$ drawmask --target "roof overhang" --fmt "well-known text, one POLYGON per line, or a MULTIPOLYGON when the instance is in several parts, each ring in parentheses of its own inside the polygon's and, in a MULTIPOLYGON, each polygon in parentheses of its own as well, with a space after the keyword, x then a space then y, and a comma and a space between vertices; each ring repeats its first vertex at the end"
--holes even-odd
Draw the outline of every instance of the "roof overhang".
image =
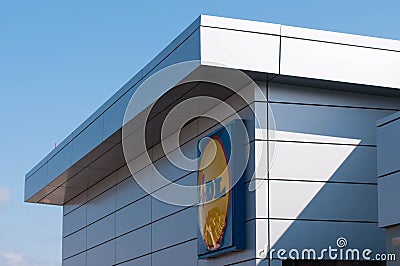
MULTIPOLYGON (((25 176, 25 201, 39 203, 62 205, 99 180, 110 174, 126 163, 122 147, 122 127, 124 120, 125 111, 132 96, 138 88, 155 73, 169 66, 182 62, 193 61, 193 68, 188 68, 172 81, 177 83, 191 75, 198 73, 215 73, 216 69, 241 69, 254 79, 289 84, 359 92, 400 97, 400 82, 397 71, 400 65, 400 41, 313 30, 266 23, 208 16, 201 16, 186 29, 168 46, 119 90, 114 95, 31 170, 25 176)), ((161 95, 171 88, 166 85, 161 95)))

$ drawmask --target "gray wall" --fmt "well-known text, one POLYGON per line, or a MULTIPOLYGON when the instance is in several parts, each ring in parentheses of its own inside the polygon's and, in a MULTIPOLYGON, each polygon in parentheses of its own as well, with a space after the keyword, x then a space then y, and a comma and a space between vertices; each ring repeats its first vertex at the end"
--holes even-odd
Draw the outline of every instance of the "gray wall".
MULTIPOLYGON (((377 202, 376 121, 399 110, 400 106, 398 99, 353 93, 343 91, 333 91, 275 84, 270 83, 268 87, 268 100, 270 105, 269 120, 269 140, 258 140, 269 143, 269 173, 263 178, 267 183, 269 195, 263 206, 268 209, 267 215, 258 217, 256 222, 265 224, 262 228, 268 228, 268 233, 257 230, 257 237, 263 234, 268 236, 268 245, 273 248, 297 249, 312 248, 320 250, 329 246, 336 247, 336 240, 340 237, 346 237, 349 248, 370 248, 376 253, 385 253, 385 239, 384 232, 378 225, 377 202), (274 118, 275 125, 271 122, 274 118)), ((275 252, 270 265, 280 265, 275 252)), ((261 201, 257 201, 257 209, 263 209, 261 201)), ((263 260, 261 266, 268 262, 263 260)))
MULTIPOLYGON (((393 238, 399 240, 400 236, 400 211, 398 211, 398 203, 400 184, 399 172, 400 170, 400 164, 398 159, 399 147, 400 120, 399 119, 400 113, 396 113, 396 114, 381 120, 377 123, 378 161, 378 199, 379 221, 379 225, 385 228, 386 232, 386 244, 387 252, 396 254, 398 256, 400 249, 400 245, 392 242, 393 238)), ((396 265, 399 263, 391 262, 387 265, 396 265)))
POLYGON ((379 208, 379 221, 381 227, 386 227, 398 224, 400 224, 400 212, 396 211, 398 207, 397 206, 400 184, 399 179, 400 164, 397 155, 399 153, 400 143, 399 145, 400 120, 398 119, 400 113, 398 113, 393 116, 384 119, 378 123, 377 131, 378 147, 378 160, 379 208))
MULTIPOLYGON (((168 261, 173 262, 179 249, 186 252, 180 252, 180 259, 189 265, 196 260, 196 209, 192 207, 182 208, 175 207, 164 204, 148 195, 139 186, 131 176, 126 166, 87 190, 67 206, 64 207, 63 244, 63 265, 151 265, 165 265, 168 261), (79 204, 83 204, 75 209, 79 204)), ((195 174, 190 174, 181 178, 195 181, 195 174)))
MULTIPOLYGON (((245 225, 247 236, 246 242, 248 249, 215 259, 204 261, 197 261, 197 207, 184 207, 171 205, 158 200, 145 192, 132 177, 127 166, 124 166, 67 203, 64 207, 63 232, 63 266, 76 265, 98 266, 105 265, 221 265, 227 263, 236 263, 255 259, 255 230, 256 222, 254 218, 254 192, 246 191, 246 217, 247 221, 245 225)), ((189 156, 197 156, 196 146, 198 139, 210 133, 218 128, 213 121, 206 119, 198 119, 184 127, 181 139, 184 144, 182 150, 189 156)), ((161 157, 160 144, 151 148, 148 152, 159 169, 164 169, 164 174, 172 181, 186 185, 197 185, 197 173, 182 170, 167 164, 167 157, 161 157)), ((147 178, 151 181, 152 177, 151 168, 143 164, 143 169, 133 174, 147 178)), ((152 184, 152 194, 161 193, 169 188, 152 184)), ((237 99, 233 97, 226 100, 234 106, 237 99)), ((246 115, 248 108, 244 107, 239 113, 246 115)), ((233 118, 229 117, 225 121, 228 122, 233 118)))
MULTIPOLYGON (((276 129, 270 124, 269 139, 263 139, 256 131, 256 137, 250 139, 253 152, 257 153, 268 147, 269 156, 256 165, 256 181, 246 180, 245 193, 246 214, 245 212, 246 250, 207 260, 197 261, 197 211, 195 207, 177 207, 162 202, 148 195, 136 183, 126 167, 119 169, 69 202, 64 207, 63 240, 63 266, 78 265, 232 265, 265 265, 268 261, 257 257, 258 251, 266 245, 279 246, 324 248, 335 243, 338 237, 346 236, 352 246, 367 247, 379 252, 385 249, 384 234, 378 227, 377 210, 375 121, 400 109, 400 104, 393 99, 359 94, 268 84, 268 98, 276 124, 276 129), (250 182, 256 182, 256 191, 249 191, 250 182)), ((184 138, 188 139, 187 150, 193 152, 197 139, 215 129, 209 120, 200 119, 185 128, 184 138)), ((197 174, 165 166, 166 172, 177 182, 194 185, 197 181, 197 174)), ((160 146, 156 146, 149 151, 162 168, 167 158, 158 158, 160 146)), ((267 103, 258 102, 254 104, 257 114, 266 117, 267 103)), ((151 179, 152 173, 144 165, 141 173, 151 179)), ((266 131, 265 125, 258 125, 257 131, 266 131)), ((266 93, 266 83, 259 83, 266 93)), ((272 264, 281 262, 273 259, 272 264)))

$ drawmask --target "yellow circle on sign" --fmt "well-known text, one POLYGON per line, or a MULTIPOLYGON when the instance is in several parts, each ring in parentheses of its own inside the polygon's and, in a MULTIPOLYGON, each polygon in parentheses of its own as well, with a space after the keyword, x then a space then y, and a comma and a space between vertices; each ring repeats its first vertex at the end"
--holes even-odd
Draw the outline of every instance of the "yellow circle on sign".
POLYGON ((228 161, 225 149, 221 140, 217 136, 209 139, 208 143, 205 145, 200 162, 200 167, 198 173, 198 179, 199 205, 198 212, 199 226, 204 242, 209 250, 217 250, 222 244, 223 237, 225 233, 227 221, 230 196, 230 175, 228 167, 228 161))

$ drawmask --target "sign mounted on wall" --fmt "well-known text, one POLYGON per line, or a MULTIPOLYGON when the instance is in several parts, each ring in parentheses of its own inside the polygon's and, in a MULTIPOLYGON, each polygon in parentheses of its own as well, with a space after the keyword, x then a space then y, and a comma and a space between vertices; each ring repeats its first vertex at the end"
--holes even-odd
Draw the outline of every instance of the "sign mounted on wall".
POLYGON ((234 167, 240 164, 234 162, 242 159, 241 152, 245 144, 239 134, 240 130, 237 129, 235 121, 209 135, 199 141, 200 161, 198 176, 198 194, 199 198, 198 215, 198 254, 199 258, 203 258, 214 257, 221 254, 244 248, 244 194, 243 177, 236 174, 240 172, 241 176, 243 171, 239 171, 234 167))

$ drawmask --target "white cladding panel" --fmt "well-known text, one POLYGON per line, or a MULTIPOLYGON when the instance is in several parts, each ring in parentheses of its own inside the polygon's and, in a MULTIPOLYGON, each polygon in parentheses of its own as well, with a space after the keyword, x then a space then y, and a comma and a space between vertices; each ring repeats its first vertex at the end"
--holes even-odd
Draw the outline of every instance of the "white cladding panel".
POLYGON ((200 32, 201 38, 201 60, 203 64, 210 65, 219 66, 237 69, 263 72, 270 73, 279 73, 279 52, 280 36, 250 32, 204 27, 202 27, 200 32))
POLYGON ((396 71, 400 65, 400 52, 364 47, 350 45, 290 38, 282 37, 281 44, 281 53, 280 74, 292 76, 334 81, 353 83, 396 88, 400 88, 400 82, 396 75, 396 71))

